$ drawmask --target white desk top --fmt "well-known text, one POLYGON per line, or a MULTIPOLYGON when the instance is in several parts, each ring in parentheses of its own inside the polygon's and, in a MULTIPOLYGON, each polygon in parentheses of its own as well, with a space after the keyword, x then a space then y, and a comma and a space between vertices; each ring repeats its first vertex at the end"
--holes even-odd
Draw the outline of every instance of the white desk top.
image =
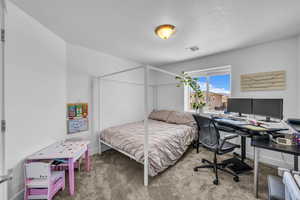
POLYGON ((26 158, 29 160, 49 159, 60 159, 75 158, 86 151, 88 147, 89 141, 67 141, 65 142, 58 142, 51 145, 35 153, 28 157, 26 158))

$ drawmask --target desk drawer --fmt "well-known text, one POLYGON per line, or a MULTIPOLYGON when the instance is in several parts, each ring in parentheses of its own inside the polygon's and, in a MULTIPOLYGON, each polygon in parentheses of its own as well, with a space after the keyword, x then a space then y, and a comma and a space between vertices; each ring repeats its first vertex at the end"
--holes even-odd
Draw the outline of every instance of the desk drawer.
POLYGON ((48 189, 44 188, 37 188, 39 189, 35 188, 33 189, 29 189, 29 195, 47 195, 48 191, 48 189))

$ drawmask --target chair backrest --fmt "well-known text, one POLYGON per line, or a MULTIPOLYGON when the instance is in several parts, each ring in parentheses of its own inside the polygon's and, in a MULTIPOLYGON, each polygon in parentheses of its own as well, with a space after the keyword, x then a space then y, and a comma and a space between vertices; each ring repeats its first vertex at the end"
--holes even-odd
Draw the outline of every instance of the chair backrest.
POLYGON ((199 141, 203 146, 208 148, 212 150, 217 150, 219 146, 219 144, 220 136, 219 131, 216 126, 214 120, 210 117, 197 114, 195 114, 193 115, 198 127, 198 133, 199 141))

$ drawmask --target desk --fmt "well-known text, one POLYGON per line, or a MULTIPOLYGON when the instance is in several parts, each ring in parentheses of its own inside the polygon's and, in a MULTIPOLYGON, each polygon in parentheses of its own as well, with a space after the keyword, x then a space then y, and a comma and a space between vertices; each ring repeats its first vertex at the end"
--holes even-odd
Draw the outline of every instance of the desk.
POLYGON ((75 185, 74 168, 74 164, 84 153, 85 155, 85 167, 86 171, 90 171, 90 161, 89 150, 88 146, 90 142, 88 141, 68 141, 64 142, 61 142, 55 143, 35 153, 28 157, 27 158, 27 162, 29 162, 35 160, 61 159, 64 159, 68 161, 69 183, 69 191, 70 195, 74 195, 75 191, 75 185))
POLYGON ((298 156, 300 156, 300 146, 289 146, 277 144, 269 140, 256 139, 252 136, 263 134, 261 133, 270 133, 280 131, 288 130, 294 132, 289 124, 281 123, 273 123, 273 128, 270 122, 269 127, 264 127, 261 129, 257 129, 256 127, 250 128, 252 127, 247 125, 247 120, 243 123, 238 123, 234 120, 232 121, 225 117, 219 117, 215 119, 218 124, 228 126, 237 130, 238 130, 237 135, 241 132, 247 135, 242 136, 241 153, 242 161, 245 157, 246 152, 245 147, 245 141, 246 137, 251 137, 251 144, 254 148, 254 192, 256 197, 258 197, 258 167, 259 153, 259 149, 267 149, 272 151, 276 151, 289 154, 294 155, 294 169, 298 171, 298 156))
POLYGON ((237 120, 230 120, 232 119, 217 117, 219 118, 215 118, 215 122, 216 121, 218 126, 223 126, 232 128, 236 131, 235 133, 240 135, 241 137, 241 157, 242 165, 240 171, 243 172, 251 171, 253 167, 251 167, 244 162, 244 161, 246 157, 246 137, 250 137, 251 138, 255 135, 260 135, 261 133, 272 132, 282 130, 287 130, 283 128, 270 128, 260 127, 252 125, 246 120, 239 121, 237 120))
POLYGON ((258 195, 258 179, 259 171, 258 173, 259 154, 259 149, 266 149, 279 152, 285 153, 289 154, 294 155, 294 170, 298 171, 298 156, 300 156, 300 146, 298 145, 294 145, 290 146, 277 144, 269 140, 262 140, 252 139, 251 142, 251 146, 255 147, 254 148, 254 192, 257 199, 258 195))

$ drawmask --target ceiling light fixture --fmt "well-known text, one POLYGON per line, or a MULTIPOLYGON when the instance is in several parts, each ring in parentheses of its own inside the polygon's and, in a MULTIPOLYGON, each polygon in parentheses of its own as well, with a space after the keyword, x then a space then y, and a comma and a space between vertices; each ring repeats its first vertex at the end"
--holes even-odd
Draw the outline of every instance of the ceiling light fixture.
POLYGON ((169 24, 165 24, 158 26, 155 30, 156 36, 157 34, 160 38, 165 39, 165 40, 171 38, 169 37, 175 33, 175 28, 177 28, 173 25, 169 24))

